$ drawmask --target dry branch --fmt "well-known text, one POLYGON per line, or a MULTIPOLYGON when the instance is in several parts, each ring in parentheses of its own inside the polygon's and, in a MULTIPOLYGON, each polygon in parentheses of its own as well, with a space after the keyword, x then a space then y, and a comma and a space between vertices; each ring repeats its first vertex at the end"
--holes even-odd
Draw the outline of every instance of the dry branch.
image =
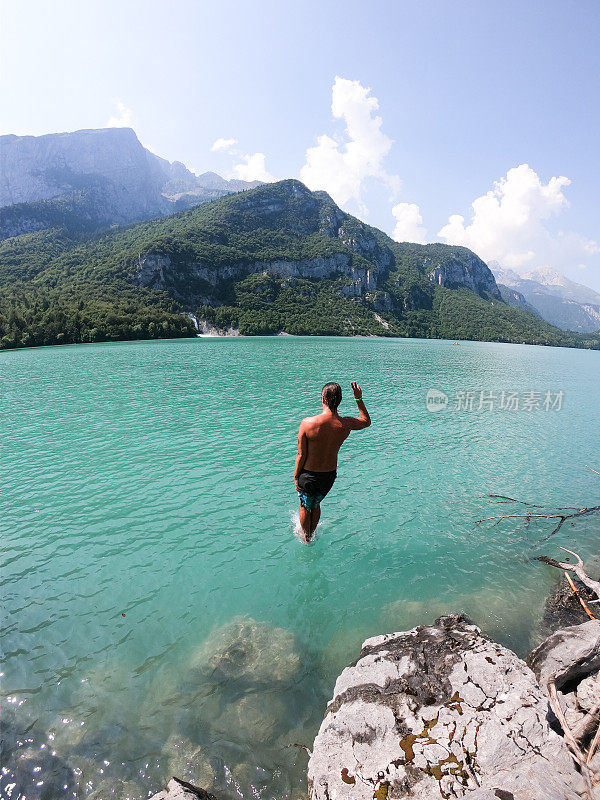
MULTIPOLYGON (((492 501, 509 502, 516 503, 523 506, 543 510, 548 509, 550 513, 536 513, 528 512, 524 514, 510 514, 493 516, 478 520, 474 523, 477 525, 487 521, 495 520, 500 521, 504 519, 515 518, 522 518, 528 521, 533 518, 548 519, 555 519, 559 520, 551 532, 539 541, 545 541, 558 532, 566 521, 574 519, 578 517, 595 513, 600 511, 600 505, 592 507, 577 508, 575 507, 559 507, 536 504, 520 500, 507 496, 496 494, 489 494, 488 496, 492 501), (551 513, 550 510, 556 512, 572 512, 570 513, 551 513)), ((584 465, 589 469, 596 474, 600 476, 600 473, 588 465, 584 465)))
POLYGON ((574 556, 577 560, 577 564, 572 564, 568 562, 561 562, 546 556, 539 556, 538 560, 542 561, 552 566, 565 570, 573 571, 581 581, 585 585, 600 599, 600 581, 593 580, 586 574, 583 561, 578 554, 565 548, 561 547, 562 550, 574 556))
MULTIPOLYGON (((550 675, 546 681, 544 688, 549 698, 550 706, 562 728, 565 741, 571 752, 573 758, 579 766, 587 788, 588 797, 593 800, 594 796, 594 787, 600 783, 600 773, 593 771, 590 765, 594 755, 600 743, 600 726, 599 721, 600 703, 596 704, 592 709, 574 729, 570 728, 561 707, 555 680, 557 675, 550 675), (594 726, 598 726, 591 743, 586 753, 582 743, 590 734, 594 726)), ((562 562, 547 556, 539 556, 538 560, 565 571, 569 583, 573 586, 567 571, 573 571, 582 583, 588 587, 600 600, 600 582, 589 577, 585 571, 583 560, 576 552, 560 547, 564 551, 569 553, 576 559, 576 563, 562 562)), ((586 607, 588 614, 594 618, 586 607)), ((575 591, 580 600, 579 592, 575 591)))

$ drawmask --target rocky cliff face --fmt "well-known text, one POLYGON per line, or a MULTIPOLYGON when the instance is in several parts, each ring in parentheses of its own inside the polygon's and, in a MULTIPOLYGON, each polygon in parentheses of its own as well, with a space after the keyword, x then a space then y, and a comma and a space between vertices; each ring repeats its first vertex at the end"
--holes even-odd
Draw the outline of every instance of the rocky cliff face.
POLYGON ((528 311, 539 317, 541 316, 537 309, 529 303, 527 301, 523 294, 515 289, 500 283, 497 283, 498 287, 504 302, 513 307, 528 311))
MULTIPOLYGON (((378 288, 375 270, 353 266, 349 254, 336 253, 329 257, 293 261, 289 260, 257 261, 250 264, 234 263, 216 268, 203 264, 192 262, 174 264, 169 256, 156 253, 148 253, 137 260, 132 282, 140 286, 167 291, 183 304, 214 304, 216 289, 226 281, 238 280, 252 273, 265 273, 280 278, 332 279, 339 277, 349 278, 350 282, 340 290, 343 296, 364 297, 366 293, 378 288)), ((383 292, 378 307, 391 304, 391 298, 383 292)))
POLYGON ((410 631, 379 636, 366 641, 356 662, 344 670, 338 679, 308 765, 310 800, 391 800, 397 798, 469 797, 473 800, 577 800, 584 785, 561 736, 549 724, 548 701, 531 670, 514 653, 484 637, 478 628, 463 616, 439 618, 434 625, 418 627, 410 631))
POLYGON ((441 266, 436 266, 428 272, 431 281, 443 287, 453 289, 465 287, 484 297, 488 295, 502 301, 501 295, 492 272, 483 261, 474 254, 470 254, 462 259, 452 260, 441 266))
POLYGON ((35 202, 69 194, 75 190, 88 188, 90 180, 104 179, 105 186, 113 188, 115 213, 121 217, 133 219, 142 215, 150 216, 165 212, 167 204, 160 191, 164 178, 160 164, 143 148, 133 130, 125 128, 86 130, 74 133, 52 134, 38 137, 9 135, 0 138, 0 205, 35 202))

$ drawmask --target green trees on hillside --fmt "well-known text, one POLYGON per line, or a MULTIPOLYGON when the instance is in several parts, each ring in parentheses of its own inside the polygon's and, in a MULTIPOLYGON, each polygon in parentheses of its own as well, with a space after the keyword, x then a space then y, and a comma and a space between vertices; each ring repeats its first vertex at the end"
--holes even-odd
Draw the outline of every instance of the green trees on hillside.
POLYGON ((186 312, 192 312, 221 329, 233 327, 248 335, 275 333, 439 337, 600 347, 600 335, 583 336, 559 330, 532 315, 466 290, 442 289, 427 278, 432 268, 467 259, 470 264, 479 260, 466 248, 399 243, 341 211, 324 192, 311 193, 297 181, 283 181, 217 200, 171 216, 108 231, 90 230, 93 222, 89 196, 7 208, 0 212, 0 228, 24 225, 40 214, 53 227, 0 240, 0 348, 47 344, 190 336, 196 332, 186 312), (323 260, 334 257, 338 266, 354 270, 354 278, 337 273, 328 278, 279 277, 268 272, 269 263, 323 260), (167 256, 159 285, 168 286, 172 294, 136 285, 140 264, 148 254, 167 256), (353 298, 351 280, 368 270, 377 280, 377 289, 353 298))
POLYGON ((195 327, 190 318, 168 308, 169 303, 160 304, 149 302, 138 296, 122 297, 98 294, 85 297, 81 295, 70 295, 59 290, 39 290, 29 287, 17 286, 9 292, 3 292, 0 298, 0 349, 31 346, 143 339, 178 338, 195 335, 195 327))

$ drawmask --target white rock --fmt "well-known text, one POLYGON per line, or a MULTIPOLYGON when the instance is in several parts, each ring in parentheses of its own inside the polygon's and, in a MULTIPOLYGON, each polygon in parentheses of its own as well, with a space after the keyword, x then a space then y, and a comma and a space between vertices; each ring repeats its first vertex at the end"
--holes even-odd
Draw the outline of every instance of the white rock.
POLYGON ((483 637, 478 629, 463 617, 446 617, 429 626, 366 640, 357 663, 343 671, 315 742, 308 769, 310 800, 375 800, 408 797, 414 800, 444 796, 502 800, 527 800, 577 800, 582 784, 563 739, 548 726, 548 703, 529 668, 517 655, 483 637))

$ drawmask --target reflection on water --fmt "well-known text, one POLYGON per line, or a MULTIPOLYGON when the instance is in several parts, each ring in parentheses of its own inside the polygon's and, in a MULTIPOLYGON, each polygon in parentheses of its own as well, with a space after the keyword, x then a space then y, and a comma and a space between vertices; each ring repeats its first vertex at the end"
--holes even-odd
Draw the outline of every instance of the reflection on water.
MULTIPOLYGON (((139 343, 52 348, 1 354, 4 447, 1 468, 7 510, 3 520, 3 753, 2 794, 12 797, 142 798, 161 788, 173 773, 225 798, 296 798, 305 796, 306 753, 294 744, 311 746, 339 671, 355 658, 366 637, 431 621, 442 613, 465 611, 491 636, 522 654, 528 652, 544 601, 559 575, 533 558, 574 543, 585 558, 597 557, 598 521, 584 517, 543 544, 544 525, 508 520, 476 526, 473 521, 492 514, 485 495, 496 492, 531 501, 583 507, 598 497, 598 478, 583 467, 600 453, 600 430, 589 424, 599 404, 598 353, 474 343, 455 348, 444 342, 272 338, 139 343), (308 547, 293 537, 297 500, 291 477, 299 418, 315 411, 319 388, 330 378, 363 383, 374 425, 344 445, 335 486, 324 504, 318 539, 308 547), (566 406, 557 414, 429 413, 423 400, 428 387, 447 391, 499 387, 516 391, 564 389, 566 406)), ((345 397, 343 413, 355 411, 345 397)))

